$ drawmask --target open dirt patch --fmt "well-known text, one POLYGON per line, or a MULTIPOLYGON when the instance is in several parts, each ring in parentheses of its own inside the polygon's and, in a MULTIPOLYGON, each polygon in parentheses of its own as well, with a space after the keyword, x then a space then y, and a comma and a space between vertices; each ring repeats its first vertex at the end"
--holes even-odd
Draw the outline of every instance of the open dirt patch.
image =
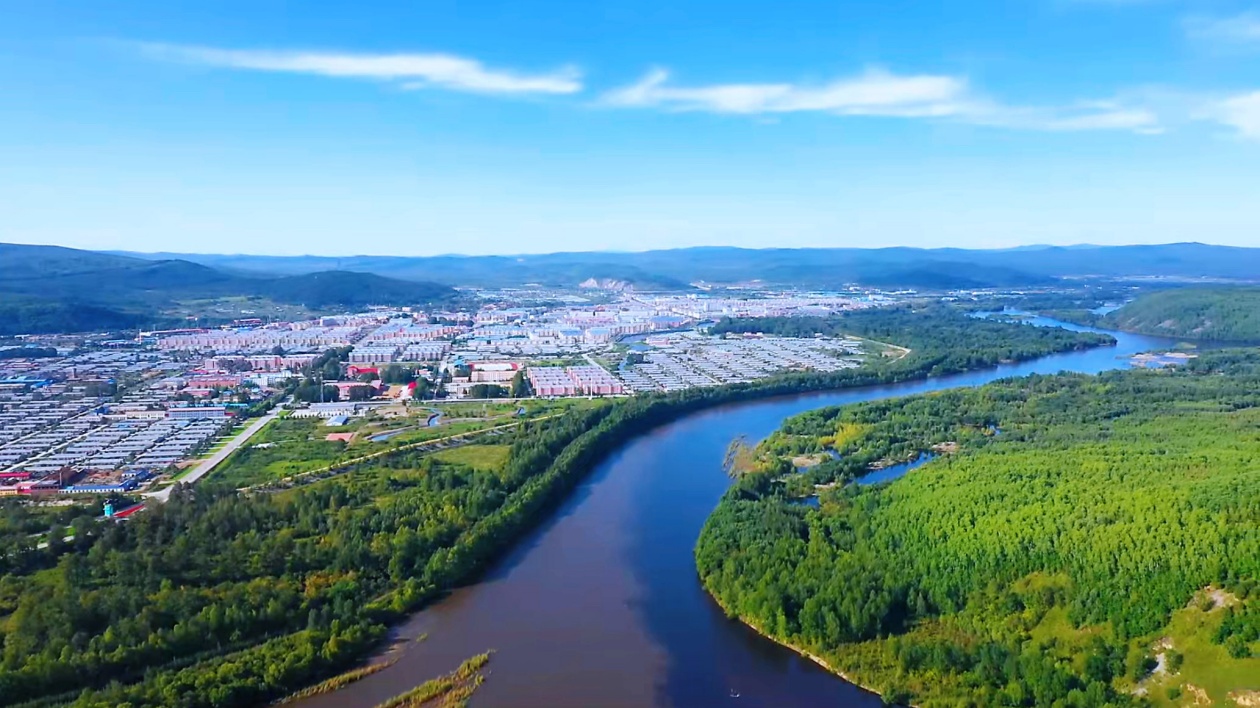
POLYGON ((1228 698, 1234 702, 1235 704, 1244 708, 1260 708, 1260 691, 1252 690, 1243 690, 1239 691, 1234 691, 1228 694, 1228 698))
POLYGON ((823 456, 820 454, 815 454, 813 455, 801 455, 791 458, 791 464, 797 468, 806 468, 815 466, 819 464, 823 461, 823 456))
POLYGON ((1212 701, 1205 690, 1192 684, 1184 684, 1184 690, 1185 694, 1192 699, 1195 705, 1211 705, 1212 701))
POLYGON ((1237 596, 1223 589, 1208 586, 1205 587, 1193 597, 1188 607, 1199 607, 1208 611, 1237 605, 1240 601, 1237 596), (1211 606, 1207 608, 1206 603, 1211 600, 1211 606))

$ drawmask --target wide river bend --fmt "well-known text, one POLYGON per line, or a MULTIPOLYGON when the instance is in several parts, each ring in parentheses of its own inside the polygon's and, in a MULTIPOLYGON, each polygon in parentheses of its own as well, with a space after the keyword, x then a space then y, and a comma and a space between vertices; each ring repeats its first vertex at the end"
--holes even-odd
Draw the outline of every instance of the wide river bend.
MULTIPOLYGON (((419 613, 398 629, 400 659, 393 666, 341 690, 302 701, 303 708, 370 707, 456 667, 463 659, 494 648, 487 680, 471 701, 473 706, 539 708, 678 706, 691 707, 879 706, 879 699, 725 617, 701 586, 693 564, 693 547, 702 526, 729 483, 720 463, 728 443, 739 434, 758 441, 773 432, 789 416, 815 408, 984 384, 999 378, 1066 371, 1094 373, 1127 366, 1126 357, 1138 352, 1170 347, 1172 340, 1109 331, 1119 341, 1116 347, 1060 354, 976 372, 914 382, 758 400, 698 412, 654 430, 612 451, 551 517, 518 543, 479 583, 461 589, 419 613)), ((1033 324, 1099 332, 1035 317, 1033 324)))

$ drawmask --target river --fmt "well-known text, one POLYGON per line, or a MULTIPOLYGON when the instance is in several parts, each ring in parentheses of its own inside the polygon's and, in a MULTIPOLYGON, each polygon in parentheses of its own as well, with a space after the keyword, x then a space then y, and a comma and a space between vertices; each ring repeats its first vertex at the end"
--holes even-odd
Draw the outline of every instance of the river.
MULTIPOLYGON (((1172 340, 1109 331, 1119 341, 1115 347, 1060 354, 988 370, 916 382, 758 400, 698 412, 639 437, 611 453, 557 511, 505 556, 480 582, 457 591, 418 614, 398 629, 400 658, 392 666, 342 690, 302 701, 303 708, 369 707, 455 668, 463 659, 494 648, 486 682, 473 697, 472 706, 538 708, 640 707, 645 706, 744 707, 879 706, 879 699, 727 618, 701 587, 694 568, 693 547, 702 526, 729 483, 720 463, 728 443, 739 434, 758 441, 771 433, 789 416, 816 408, 982 384, 999 378, 1065 371, 1095 373, 1127 366, 1125 358, 1137 352, 1170 347, 1172 340)), ((1032 324, 1086 331, 1100 331, 1034 317, 1032 324)))

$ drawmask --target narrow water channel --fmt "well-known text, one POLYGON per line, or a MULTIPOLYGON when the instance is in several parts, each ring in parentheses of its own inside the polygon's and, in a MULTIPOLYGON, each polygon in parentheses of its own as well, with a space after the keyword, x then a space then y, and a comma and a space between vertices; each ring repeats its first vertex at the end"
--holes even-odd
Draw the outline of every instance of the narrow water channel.
MULTIPOLYGON (((880 700, 726 618, 702 589, 694 568, 692 550, 702 525, 729 483, 720 463, 727 445, 738 434, 758 441, 774 431, 789 416, 815 408, 981 384, 1004 377, 1065 371, 1096 373, 1125 366, 1132 353, 1172 346, 1172 340, 1113 332, 1117 347, 1054 355, 1030 362, 919 382, 766 399, 702 411, 655 430, 613 451, 552 517, 521 542, 482 582, 460 590, 418 614, 398 630, 401 639, 427 638, 402 644, 398 663, 342 690, 302 701, 303 708, 370 707, 454 668, 464 659, 488 649, 496 650, 486 682, 471 702, 475 707, 584 708, 608 706, 760 707, 879 706, 880 700)), ((1038 317, 1032 323, 1050 327, 1059 323, 1038 317)), ((1077 331, 1098 331, 1064 324, 1077 331)))

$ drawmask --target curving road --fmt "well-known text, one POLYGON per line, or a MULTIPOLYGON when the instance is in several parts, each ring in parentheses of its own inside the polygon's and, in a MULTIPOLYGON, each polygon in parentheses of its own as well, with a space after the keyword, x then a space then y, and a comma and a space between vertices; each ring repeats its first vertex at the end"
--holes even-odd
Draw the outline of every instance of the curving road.
MULTIPOLYGON (((213 470, 269 423, 278 417, 285 402, 283 400, 263 416, 250 425, 246 430, 239 434, 221 449, 195 467, 193 470, 179 480, 179 484, 193 484, 213 470)), ((166 503, 175 485, 171 485, 159 491, 146 493, 144 496, 161 503, 166 503)))

